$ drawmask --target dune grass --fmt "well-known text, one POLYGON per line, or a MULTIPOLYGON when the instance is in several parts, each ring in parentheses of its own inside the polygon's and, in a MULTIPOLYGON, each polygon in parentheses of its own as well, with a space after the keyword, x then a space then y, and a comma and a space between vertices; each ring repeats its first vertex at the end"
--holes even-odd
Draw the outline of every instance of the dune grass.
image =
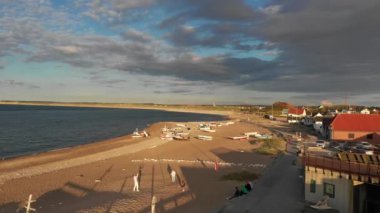
POLYGON ((285 142, 280 139, 276 138, 271 138, 273 139, 269 139, 261 140, 262 144, 260 147, 256 149, 256 153, 267 155, 274 155, 281 154, 284 152, 285 148, 285 142))
POLYGON ((259 174, 254 173, 246 171, 242 171, 240 172, 235 172, 229 173, 225 175, 224 175, 219 179, 224 180, 230 180, 242 182, 248 180, 255 180, 259 178, 259 174))

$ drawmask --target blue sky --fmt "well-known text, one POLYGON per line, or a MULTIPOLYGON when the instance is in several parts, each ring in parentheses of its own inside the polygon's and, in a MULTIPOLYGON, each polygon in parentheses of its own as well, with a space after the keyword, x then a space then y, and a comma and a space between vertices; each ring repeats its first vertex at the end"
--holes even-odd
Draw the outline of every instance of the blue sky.
POLYGON ((380 101, 379 88, 376 84, 380 78, 377 68, 377 53, 380 48, 375 42, 379 33, 376 27, 379 17, 376 12, 379 3, 371 1, 338 0, 332 3, 326 0, 308 0, 301 3, 293 0, 280 1, 236 0, 95 0, 54 1, 44 0, 0 0, 0 100, 88 101, 109 102, 138 102, 208 104, 214 102, 222 104, 264 104, 279 100, 300 104, 319 104, 322 100, 341 104, 347 95, 353 104, 377 105, 380 101))

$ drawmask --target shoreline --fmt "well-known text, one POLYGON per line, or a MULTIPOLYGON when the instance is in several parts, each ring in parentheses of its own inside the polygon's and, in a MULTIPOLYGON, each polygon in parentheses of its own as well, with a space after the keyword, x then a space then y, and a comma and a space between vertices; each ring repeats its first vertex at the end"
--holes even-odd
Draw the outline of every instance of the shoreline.
MULTIPOLYGON (((192 130, 191 135, 205 134, 196 128, 199 122, 166 122, 156 123, 150 126, 151 137, 139 139, 132 139, 126 136, 109 140, 81 146, 18 159, 0 162, 0 192, 8 195, 0 199, 0 211, 11 212, 22 205, 28 194, 33 194, 33 198, 37 200, 36 205, 40 212, 78 212, 106 212, 110 209, 121 212, 140 212, 150 206, 151 193, 155 193, 167 210, 172 209, 176 212, 189 212, 210 211, 225 202, 225 197, 230 194, 237 183, 233 181, 220 181, 221 176, 233 172, 245 170, 261 173, 272 161, 275 157, 257 154, 254 150, 261 144, 232 140, 227 137, 249 131, 268 133, 267 129, 251 123, 237 121, 231 126, 218 127, 217 133, 212 133, 214 141, 204 141, 192 138, 188 141, 164 141, 159 138, 161 128, 165 125, 173 126, 177 123, 186 123, 192 130), (174 169, 186 183, 186 191, 182 192, 177 184, 172 184, 166 170, 169 166, 174 169), (140 193, 132 193, 132 173, 143 166, 142 185, 140 193), (216 158, 220 163, 220 171, 216 173, 212 164, 216 158), (209 186, 215 190, 207 190, 204 184, 209 186), (4 166, 5 162, 9 163, 8 171, 4 166), (179 206, 173 205, 176 201, 179 206), (63 203, 71 205, 59 205, 63 203), (154 189, 152 184, 154 179, 154 189), (110 199, 112 204, 108 203, 110 199)), ((236 114, 232 119, 242 119, 241 115, 236 114)))
POLYGON ((105 103, 73 103, 45 102, 40 103, 36 102, 24 102, 10 101, 8 102, 0 101, 0 105, 9 105, 32 106, 40 106, 63 107, 68 107, 91 108, 98 108, 121 109, 128 109, 157 110, 173 112, 191 113, 208 114, 216 115, 227 116, 227 117, 237 112, 227 109, 225 110, 214 110, 197 108, 193 106, 186 106, 182 105, 179 107, 172 107, 175 105, 170 105, 166 106, 162 105, 155 105, 151 106, 147 104, 125 104, 119 103, 121 104, 113 103, 109 104, 105 103))
MULTIPOLYGON (((33 106, 63 107, 93 108, 118 109, 137 109, 148 110, 167 111, 172 112, 191 113, 200 114, 219 115, 223 117, 223 120, 231 120, 231 116, 235 113, 231 111, 211 111, 196 109, 189 110, 180 108, 167 108, 167 109, 156 107, 151 107, 139 108, 136 106, 125 106, 121 107, 119 106, 95 105, 87 104, 83 105, 79 104, 58 104, 29 103, 25 104, 24 103, 8 102, 0 102, 0 105, 10 105, 33 106)), ((16 155, 8 157, 2 157, 0 160, 0 171, 2 171, 2 163, 4 162, 27 158, 38 157, 49 155, 60 154, 64 154, 68 152, 75 151, 80 148, 86 149, 92 146, 104 145, 110 145, 109 142, 119 142, 119 144, 121 140, 131 139, 132 132, 128 134, 97 141, 90 142, 88 143, 54 149, 21 155, 16 155)), ((150 123, 146 125, 149 133, 150 127, 162 123, 174 122, 169 120, 167 121, 161 121, 154 123, 150 123)), ((177 122, 179 123, 198 122, 196 121, 189 121, 187 122, 177 122)))

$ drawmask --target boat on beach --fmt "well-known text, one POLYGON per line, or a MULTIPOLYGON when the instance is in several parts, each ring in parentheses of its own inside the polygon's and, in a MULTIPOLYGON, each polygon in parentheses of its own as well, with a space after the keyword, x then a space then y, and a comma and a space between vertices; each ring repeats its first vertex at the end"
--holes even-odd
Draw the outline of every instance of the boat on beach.
POLYGON ((212 136, 201 135, 196 136, 197 139, 210 141, 214 139, 213 138, 212 136))

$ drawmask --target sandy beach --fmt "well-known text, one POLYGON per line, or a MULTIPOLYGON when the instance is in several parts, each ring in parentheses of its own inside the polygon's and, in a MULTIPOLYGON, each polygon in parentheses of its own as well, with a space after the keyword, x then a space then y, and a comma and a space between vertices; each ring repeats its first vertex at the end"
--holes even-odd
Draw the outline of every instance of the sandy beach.
MULTIPOLYGON (((233 172, 247 171, 261 174, 270 164, 275 156, 256 154, 255 150, 261 143, 252 144, 245 140, 233 140, 226 138, 232 136, 238 136, 245 132, 256 131, 262 133, 271 133, 267 129, 250 122, 240 122, 236 120, 234 125, 218 127, 215 133, 204 133, 197 129, 198 122, 185 123, 191 128, 191 136, 200 134, 213 136, 213 141, 203 141, 193 137, 188 141, 167 141, 159 139, 161 127, 174 127, 175 123, 158 123, 151 125, 148 130, 151 136, 147 138, 137 139, 126 136, 96 143, 62 150, 58 150, 36 155, 7 160, 0 162, 0 212, 21 212, 22 208, 30 193, 36 201, 32 206, 39 212, 150 212, 152 196, 157 197, 158 202, 155 208, 160 212, 205 212, 216 211, 226 202, 225 198, 232 194, 235 186, 240 182, 220 180, 223 175, 233 172), (140 192, 133 192, 133 174, 139 171, 141 167, 141 177, 140 192), (171 169, 175 170, 179 178, 185 182, 184 192, 177 182, 172 183, 169 172, 171 169), (214 161, 219 161, 219 171, 214 171, 214 161)), ((239 119, 241 115, 230 115, 232 119, 239 119)))

